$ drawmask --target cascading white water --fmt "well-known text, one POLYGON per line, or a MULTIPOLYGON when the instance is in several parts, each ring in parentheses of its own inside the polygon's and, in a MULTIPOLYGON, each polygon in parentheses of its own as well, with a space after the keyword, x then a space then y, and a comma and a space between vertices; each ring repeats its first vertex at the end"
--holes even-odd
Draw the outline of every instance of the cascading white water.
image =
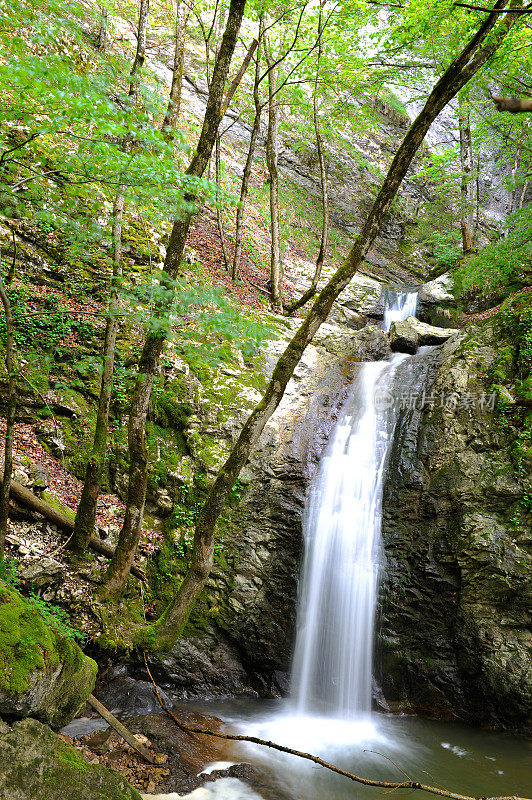
POLYGON ((388 289, 385 296, 384 323, 384 330, 389 331, 392 322, 403 320, 410 316, 415 316, 417 307, 418 295, 418 291, 408 291, 398 292, 388 289))
MULTIPOLYGON (((384 468, 395 421, 395 409, 389 401, 389 392, 397 366, 409 356, 396 354, 387 362, 369 362, 362 365, 354 388, 342 410, 311 488, 305 523, 305 555, 299 605, 298 627, 292 679, 292 690, 299 713, 320 713, 348 719, 370 710, 371 700, 373 634, 378 576, 384 468)), ((415 312, 417 293, 402 292, 387 302, 385 322, 388 328, 393 319, 404 319, 415 312)))

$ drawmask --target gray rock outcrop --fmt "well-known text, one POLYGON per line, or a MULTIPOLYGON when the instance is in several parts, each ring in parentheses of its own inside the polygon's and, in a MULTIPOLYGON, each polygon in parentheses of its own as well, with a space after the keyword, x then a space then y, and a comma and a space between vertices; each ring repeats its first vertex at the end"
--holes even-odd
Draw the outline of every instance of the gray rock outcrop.
POLYGON ((437 345, 443 343, 453 335, 458 333, 458 329, 436 327, 420 321, 417 318, 410 316, 406 320, 393 322, 390 328, 390 344, 392 351, 412 354, 416 353, 419 346, 437 345))

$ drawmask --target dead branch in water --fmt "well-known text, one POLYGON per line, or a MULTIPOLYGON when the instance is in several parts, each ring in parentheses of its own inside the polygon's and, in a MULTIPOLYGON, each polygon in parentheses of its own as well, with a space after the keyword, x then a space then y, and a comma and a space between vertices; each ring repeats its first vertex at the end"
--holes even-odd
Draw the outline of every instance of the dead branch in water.
POLYGON ((398 789, 407 789, 424 791, 436 795, 457 800, 532 800, 529 798, 523 798, 515 796, 497 797, 476 797, 464 795, 441 788, 424 784, 410 779, 400 782, 381 781, 362 777, 341 768, 324 760, 317 756, 266 740, 251 736, 220 733, 185 724, 176 717, 163 701, 148 665, 145 654, 143 654, 146 669, 153 685, 160 705, 167 715, 171 717, 179 728, 189 733, 200 734, 211 736, 227 740, 247 742, 263 746, 308 760, 330 771, 340 775, 360 784, 393 790, 398 789))

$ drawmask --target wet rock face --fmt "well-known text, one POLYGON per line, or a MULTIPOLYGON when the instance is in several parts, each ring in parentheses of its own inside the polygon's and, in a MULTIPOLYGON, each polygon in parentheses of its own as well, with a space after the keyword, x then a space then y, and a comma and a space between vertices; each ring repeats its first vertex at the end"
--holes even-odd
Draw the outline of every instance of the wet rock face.
POLYGON ((383 533, 386 569, 381 589, 381 616, 377 655, 378 679, 391 706, 439 716, 464 719, 521 729, 529 727, 532 708, 532 641, 530 601, 532 595, 531 520, 522 505, 524 478, 511 467, 512 432, 500 426, 500 415, 490 407, 487 376, 509 334, 494 318, 455 337, 440 350, 433 390, 435 408, 405 410, 398 425, 385 487, 383 533), (440 407, 440 398, 447 399, 447 407, 440 407))

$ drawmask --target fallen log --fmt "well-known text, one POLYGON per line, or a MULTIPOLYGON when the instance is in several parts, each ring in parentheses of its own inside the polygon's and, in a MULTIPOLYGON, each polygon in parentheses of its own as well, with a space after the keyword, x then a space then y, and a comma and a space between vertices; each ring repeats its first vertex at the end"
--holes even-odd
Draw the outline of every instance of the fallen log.
MULTIPOLYGON (((50 522, 69 535, 74 531, 74 521, 62 512, 39 498, 29 489, 16 481, 11 480, 10 497, 30 509, 42 515, 50 522)), ((90 540, 89 547, 93 550, 105 556, 110 559, 114 554, 114 548, 110 545, 93 536, 90 540)), ((131 569, 131 573, 143 581, 146 581, 146 573, 139 567, 134 565, 131 569)))
POLYGON ((95 697, 91 694, 88 698, 87 701, 110 726, 150 764, 155 764, 155 757, 144 745, 140 743, 132 733, 95 697))

